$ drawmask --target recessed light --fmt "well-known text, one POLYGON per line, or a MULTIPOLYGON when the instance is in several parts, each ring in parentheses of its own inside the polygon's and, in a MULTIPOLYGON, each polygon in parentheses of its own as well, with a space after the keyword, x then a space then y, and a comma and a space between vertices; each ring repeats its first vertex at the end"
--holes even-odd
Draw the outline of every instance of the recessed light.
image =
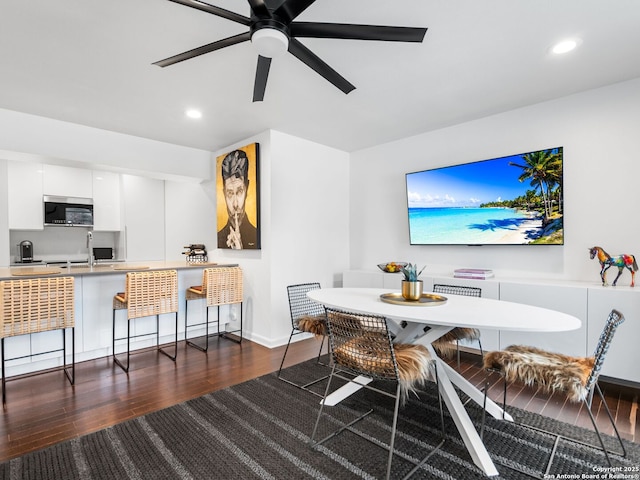
POLYGON ((567 53, 575 49, 578 45, 578 41, 574 39, 567 39, 559 42, 554 45, 551 50, 554 54, 558 54, 558 55, 567 53))
POLYGON ((186 115, 190 118, 197 119, 202 118, 202 112, 198 110, 192 109, 190 109, 186 111, 186 115))

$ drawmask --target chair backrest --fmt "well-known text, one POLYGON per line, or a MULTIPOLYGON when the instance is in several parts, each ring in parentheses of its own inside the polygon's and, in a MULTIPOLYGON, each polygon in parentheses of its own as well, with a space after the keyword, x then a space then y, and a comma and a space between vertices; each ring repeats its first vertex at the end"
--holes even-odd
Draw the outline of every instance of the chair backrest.
POLYGON ((591 389, 597 380, 602 368, 606 356, 618 326, 624 322, 625 320, 624 316, 618 311, 614 309, 610 312, 594 352, 594 366, 587 380, 585 387, 587 390, 591 389))
POLYGON ((209 268, 204 270, 204 284, 206 287, 206 302, 207 306, 215 306, 239 303, 243 302, 243 280, 242 269, 237 266, 235 267, 223 267, 209 268))
POLYGON ((467 296, 481 297, 482 289, 479 287, 463 286, 440 284, 434 284, 433 291, 435 293, 451 294, 467 296))
POLYGON ((306 283, 287 286, 287 290, 292 327, 297 328, 299 320, 304 317, 324 317, 325 314, 324 307, 320 304, 309 299, 306 294, 310 291, 322 288, 317 281, 312 283, 306 283))
POLYGON ((126 276, 126 293, 128 317, 130 319, 162 314, 167 313, 176 313, 178 309, 177 270, 157 270, 159 271, 128 272, 126 276))
POLYGON ((0 281, 0 306, 1 324, 0 338, 66 328, 75 327, 74 308, 74 277, 64 276, 17 280, 0 281))
POLYGON ((364 375, 375 379, 399 381, 399 374, 391 337, 388 330, 385 318, 380 316, 348 312, 326 308, 328 330, 333 360, 336 365, 357 375, 364 375))

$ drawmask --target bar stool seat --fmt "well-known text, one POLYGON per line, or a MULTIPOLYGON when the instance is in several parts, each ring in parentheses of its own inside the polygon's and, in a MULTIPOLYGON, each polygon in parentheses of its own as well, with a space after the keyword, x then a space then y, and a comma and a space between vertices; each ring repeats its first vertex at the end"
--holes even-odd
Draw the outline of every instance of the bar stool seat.
POLYGON ((156 334, 157 350, 175 361, 177 355, 178 327, 178 311, 177 270, 160 270, 159 271, 127 272, 125 292, 118 292, 113 299, 113 328, 112 355, 115 363, 128 373, 130 363, 130 339, 156 334), (175 318, 174 355, 170 354, 159 345, 159 321, 160 315, 173 313, 175 318), (156 328, 154 332, 149 332, 131 336, 131 321, 137 318, 149 317, 156 316, 156 328), (116 311, 127 309, 127 336, 116 338, 116 311), (126 364, 122 363, 117 356, 115 346, 116 342, 127 339, 126 364))
POLYGON ((185 290, 185 340, 187 344, 204 352, 208 351, 210 336, 216 336, 228 339, 238 343, 242 341, 243 316, 242 312, 243 296, 243 283, 242 268, 237 267, 215 267, 203 269, 203 276, 202 285, 192 286, 185 290), (240 329, 220 332, 220 306, 232 304, 240 304, 240 329), (188 301, 205 299, 206 317, 204 322, 188 324, 188 301), (189 328, 198 327, 205 326, 205 342, 203 346, 189 340, 188 333, 189 328), (209 307, 217 307, 217 318, 213 321, 209 321, 209 307), (209 334, 209 327, 211 323, 215 323, 218 331, 214 334, 209 334), (235 337, 229 337, 231 333, 235 337))
POLYGON ((75 383, 75 328, 74 305, 74 278, 69 276, 0 281, 0 310, 1 328, 0 332, 1 342, 2 398, 3 406, 6 402, 6 381, 5 362, 22 358, 51 353, 59 351, 63 352, 63 370, 71 385, 75 383), (53 330, 62 330, 62 348, 45 352, 31 353, 27 355, 5 359, 5 338, 29 334, 29 335, 53 330), (72 361, 70 374, 66 361, 66 332, 70 327, 72 335, 72 361))

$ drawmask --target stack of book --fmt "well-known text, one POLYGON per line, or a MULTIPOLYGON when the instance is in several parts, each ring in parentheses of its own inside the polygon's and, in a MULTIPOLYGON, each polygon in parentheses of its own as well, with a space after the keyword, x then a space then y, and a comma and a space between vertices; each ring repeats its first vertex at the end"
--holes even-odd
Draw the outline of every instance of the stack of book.
POLYGON ((478 269, 464 268, 454 270, 454 278, 480 279, 485 279, 490 278, 494 276, 493 271, 489 269, 478 269))

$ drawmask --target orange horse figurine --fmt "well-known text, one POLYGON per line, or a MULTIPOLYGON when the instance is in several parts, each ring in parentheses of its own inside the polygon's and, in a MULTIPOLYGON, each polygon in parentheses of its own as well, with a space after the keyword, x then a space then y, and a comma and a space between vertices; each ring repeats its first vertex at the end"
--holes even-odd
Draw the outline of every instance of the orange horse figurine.
POLYGON ((598 245, 589 249, 591 259, 597 256, 601 267, 600 275, 602 280, 602 285, 607 287, 606 274, 607 270, 612 266, 616 266, 618 269, 618 274, 612 284, 612 286, 616 286, 616 282, 623 272, 623 268, 627 268, 630 272, 632 277, 630 286, 634 288, 635 280, 635 272, 639 269, 634 255, 628 254, 623 254, 613 257, 612 257, 598 245))

